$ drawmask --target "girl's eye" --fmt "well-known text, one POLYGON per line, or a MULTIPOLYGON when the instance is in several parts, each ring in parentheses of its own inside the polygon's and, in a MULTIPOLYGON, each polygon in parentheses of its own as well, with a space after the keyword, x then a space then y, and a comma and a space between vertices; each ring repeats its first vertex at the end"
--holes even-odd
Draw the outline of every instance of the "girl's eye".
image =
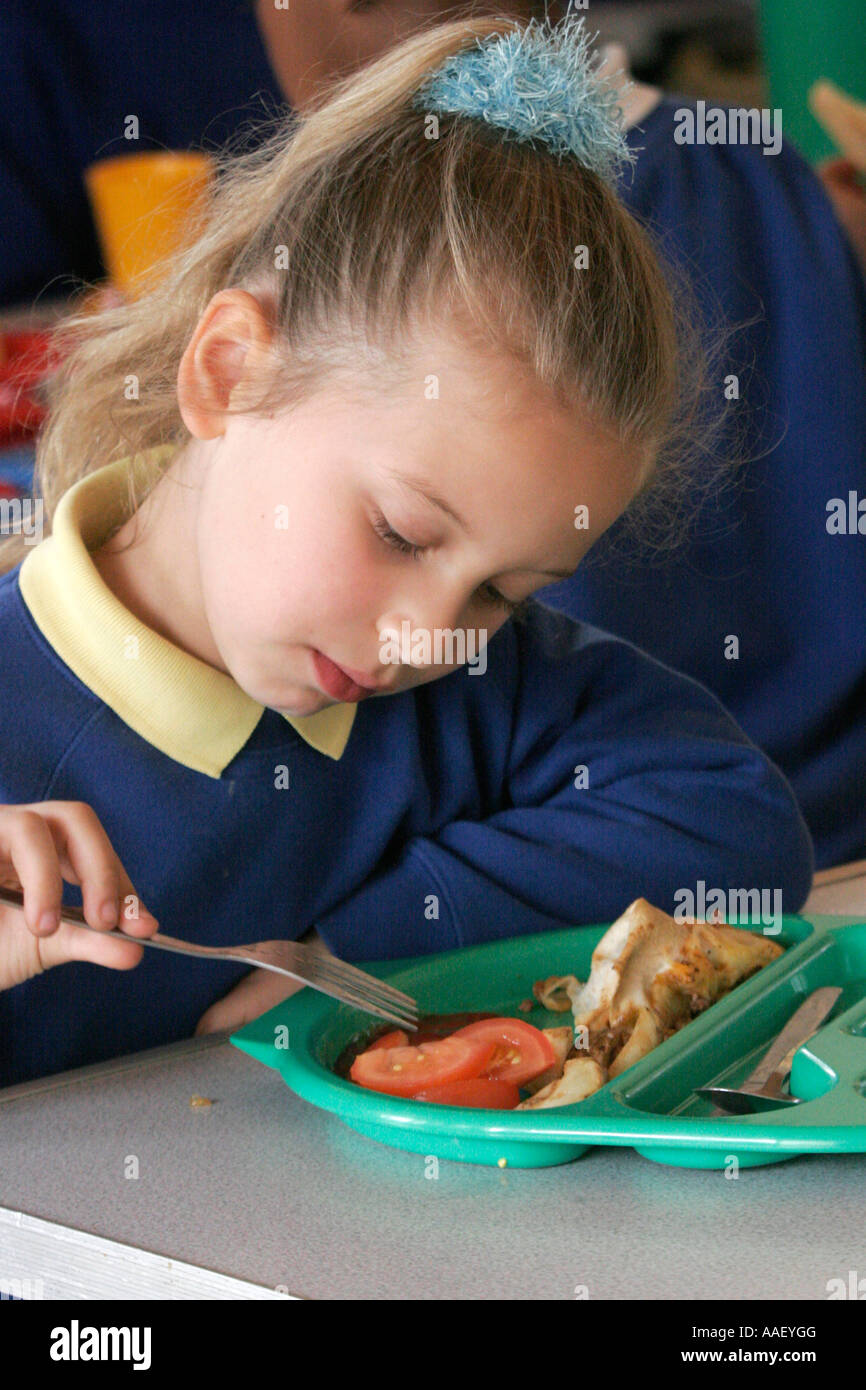
MULTIPOLYGON (((373 523, 375 531, 390 548, 416 559, 422 555, 427 548, 408 541, 391 527, 384 516, 380 514, 373 523)), ((485 602, 504 610, 510 616, 521 614, 528 606, 528 600, 516 601, 509 600, 490 585, 484 585, 478 591, 485 602)))
POLYGON ((424 552, 425 547, 411 543, 392 529, 384 516, 380 515, 373 523, 374 529, 386 544, 401 553, 408 554, 415 558, 419 558, 424 552))

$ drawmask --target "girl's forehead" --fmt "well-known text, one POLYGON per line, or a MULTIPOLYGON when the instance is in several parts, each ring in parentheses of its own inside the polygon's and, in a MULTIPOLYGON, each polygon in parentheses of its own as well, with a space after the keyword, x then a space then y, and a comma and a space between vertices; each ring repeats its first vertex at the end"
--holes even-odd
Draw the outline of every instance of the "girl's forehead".
POLYGON ((624 446, 617 429, 600 421, 580 400, 567 410, 520 364, 502 353, 480 352, 449 337, 431 338, 411 345, 397 360, 394 378, 381 356, 365 361, 363 356, 275 422, 287 445, 297 438, 326 453, 337 449, 347 462, 361 460, 391 477, 423 474, 438 485, 449 478, 454 486, 480 478, 500 488, 505 479, 522 493, 536 487, 549 489, 559 478, 568 488, 600 471, 613 486, 622 478, 627 487, 638 487, 645 464, 644 453, 624 446))

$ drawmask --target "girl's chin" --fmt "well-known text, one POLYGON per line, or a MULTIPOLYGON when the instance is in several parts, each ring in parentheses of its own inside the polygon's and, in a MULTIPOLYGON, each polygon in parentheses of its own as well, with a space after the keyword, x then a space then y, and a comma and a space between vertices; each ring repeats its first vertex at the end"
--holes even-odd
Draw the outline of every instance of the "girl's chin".
POLYGON ((338 702, 328 699, 327 697, 314 695, 305 705, 296 704, 291 707, 273 705, 269 707, 279 713, 290 718, 302 718, 315 714, 338 702))
POLYGON ((263 699, 257 696, 258 702, 281 714, 291 717, 302 717, 316 713, 335 702, 331 700, 321 692, 311 690, 305 691, 279 693, 279 697, 263 699))
POLYGON ((255 688, 255 683, 240 685, 245 693, 257 703, 278 713, 291 717, 304 717, 315 713, 336 702, 331 700, 323 693, 317 690, 300 686, 296 689, 276 692, 272 688, 267 691, 255 688))

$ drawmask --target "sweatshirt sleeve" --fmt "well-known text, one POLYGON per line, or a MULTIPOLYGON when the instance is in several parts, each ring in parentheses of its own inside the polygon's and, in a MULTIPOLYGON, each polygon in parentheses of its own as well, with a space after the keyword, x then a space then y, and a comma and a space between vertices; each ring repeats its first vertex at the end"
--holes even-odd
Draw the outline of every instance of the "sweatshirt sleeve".
POLYGON ((316 924, 322 937, 337 955, 356 960, 416 955, 522 934, 613 920, 640 895, 671 914, 689 889, 700 903, 700 891, 769 890, 768 902, 789 913, 800 909, 811 887, 813 846, 789 784, 704 687, 649 657, 629 643, 536 606, 536 619, 524 629, 515 623, 511 647, 497 644, 499 654, 518 662, 513 714, 499 807, 485 819, 453 819, 433 835, 408 838, 390 862, 316 924))

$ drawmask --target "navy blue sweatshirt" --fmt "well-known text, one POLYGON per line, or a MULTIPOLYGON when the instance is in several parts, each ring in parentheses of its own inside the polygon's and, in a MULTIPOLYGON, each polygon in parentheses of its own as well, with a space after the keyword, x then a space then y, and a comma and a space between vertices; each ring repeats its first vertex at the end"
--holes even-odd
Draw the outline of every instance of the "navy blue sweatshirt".
MULTIPOLYGON (((397 957, 614 918, 638 895, 671 912, 682 888, 779 890, 787 912, 802 906, 813 876, 811 843, 788 784, 706 690, 616 638, 530 602, 526 622, 508 622, 488 643, 484 674, 466 667, 401 694, 330 707, 303 719, 260 707, 227 676, 184 652, 137 620, 106 587, 89 553, 104 541, 127 497, 126 460, 89 475, 67 492, 56 511, 53 533, 0 581, 0 803, 82 800, 95 810, 142 899, 166 932, 207 944, 298 937, 315 925, 332 951, 352 960, 397 957)), ((204 1011, 246 971, 229 963, 204 963, 147 951, 138 967, 123 973, 87 963, 64 965, 0 994, 0 1085, 188 1037, 204 1011)), ((80 902, 79 890, 66 885, 65 901, 80 902)))

